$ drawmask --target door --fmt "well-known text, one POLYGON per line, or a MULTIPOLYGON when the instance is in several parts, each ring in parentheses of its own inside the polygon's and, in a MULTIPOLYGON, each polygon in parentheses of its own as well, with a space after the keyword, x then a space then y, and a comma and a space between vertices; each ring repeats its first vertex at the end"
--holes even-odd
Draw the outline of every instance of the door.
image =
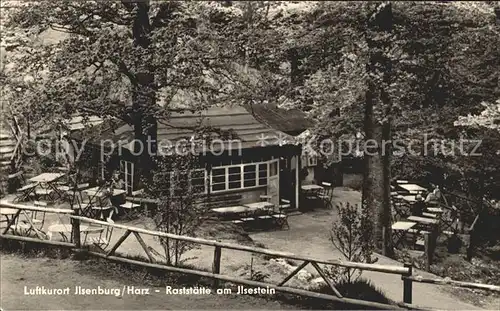
POLYGON ((280 202, 280 196, 279 189, 280 191, 279 169, 279 160, 274 160, 270 162, 269 161, 268 177, 267 194, 272 197, 270 202, 274 204, 275 206, 279 206, 280 202))
POLYGON ((120 179, 123 181, 124 185, 124 189, 129 195, 133 191, 134 167, 134 163, 127 161, 121 160, 120 163, 120 179))

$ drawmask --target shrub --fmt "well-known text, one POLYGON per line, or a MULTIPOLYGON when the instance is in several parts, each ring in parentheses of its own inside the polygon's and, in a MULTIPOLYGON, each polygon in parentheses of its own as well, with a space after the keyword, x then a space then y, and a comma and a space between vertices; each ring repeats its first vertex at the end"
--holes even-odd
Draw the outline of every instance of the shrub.
MULTIPOLYGON (((344 257, 349 261, 356 262, 370 262, 373 249, 373 244, 369 234, 370 228, 369 215, 361 210, 360 205, 352 205, 348 203, 337 206, 339 212, 339 219, 333 224, 330 236, 330 240, 335 248, 339 250, 344 257)), ((345 281, 350 282, 354 281, 361 275, 361 271, 349 268, 331 267, 327 272, 328 276, 337 282, 345 281)))
MULTIPOLYGON (((385 295, 380 289, 376 288, 374 284, 369 281, 365 279, 358 279, 355 281, 349 282, 345 281, 345 280, 335 284, 335 288, 339 291, 342 296, 354 299, 369 301, 387 304, 392 304, 393 302, 388 298, 385 295)), ((332 290, 328 285, 324 284, 319 288, 319 292, 332 295, 334 294, 332 290)))

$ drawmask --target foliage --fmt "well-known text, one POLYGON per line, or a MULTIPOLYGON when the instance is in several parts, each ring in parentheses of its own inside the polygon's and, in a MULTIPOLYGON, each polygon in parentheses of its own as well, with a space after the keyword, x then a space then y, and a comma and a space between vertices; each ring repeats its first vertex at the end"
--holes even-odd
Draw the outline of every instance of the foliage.
MULTIPOLYGON (((183 152, 176 152, 168 156, 155 158, 155 166, 151 180, 143 180, 147 196, 158 199, 157 207, 152 217, 157 230, 178 235, 196 236, 197 231, 205 219, 209 209, 206 204, 203 204, 205 181, 204 167, 200 163, 198 157, 191 152, 190 147, 187 143, 183 152)), ((191 243, 165 238, 160 238, 160 242, 164 250, 167 263, 177 266, 183 262, 181 256, 187 251, 197 246, 191 243)))
MULTIPOLYGON (((366 211, 361 209, 359 205, 352 205, 348 203, 337 205, 339 212, 339 219, 333 225, 330 235, 330 240, 335 248, 340 251, 343 256, 349 261, 356 262, 370 262, 373 249, 373 244, 371 230, 371 226, 369 220, 371 216, 366 211)), ((346 282, 350 283, 358 279, 362 271, 354 269, 334 267, 329 271, 328 275, 338 282, 346 282)))
MULTIPOLYGON (((375 287, 371 282, 367 280, 362 278, 355 281, 351 282, 342 281, 335 283, 335 287, 344 297, 387 304, 391 304, 392 302, 381 290, 375 287)), ((326 294, 332 294, 330 287, 328 285, 324 285, 323 287, 319 289, 320 292, 326 294)))
POLYGON ((217 57, 215 42, 208 39, 210 30, 204 8, 209 4, 201 3, 146 1, 131 2, 125 1, 106 2, 74 1, 65 0, 52 2, 34 1, 13 5, 4 9, 8 17, 4 24, 7 33, 14 33, 11 38, 14 53, 6 59, 7 65, 14 65, 16 74, 12 72, 4 76, 3 86, 8 90, 8 99, 17 114, 26 116, 29 110, 31 117, 26 122, 36 123, 49 119, 54 127, 75 114, 86 116, 96 115, 108 119, 119 119, 135 127, 137 137, 151 128, 155 121, 151 117, 168 116, 170 110, 182 107, 198 110, 212 102, 211 95, 214 91, 206 81, 204 72, 212 63, 224 60, 217 57), (48 33, 56 38, 50 42, 40 42, 36 39, 48 33))

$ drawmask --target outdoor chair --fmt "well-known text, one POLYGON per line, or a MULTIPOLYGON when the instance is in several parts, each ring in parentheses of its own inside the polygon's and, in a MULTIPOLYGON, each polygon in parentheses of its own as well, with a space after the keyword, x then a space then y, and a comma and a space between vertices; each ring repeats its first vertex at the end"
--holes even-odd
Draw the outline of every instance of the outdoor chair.
POLYGON ((133 220, 132 219, 134 216, 134 211, 141 206, 140 204, 136 204, 132 202, 127 202, 119 206, 123 209, 124 213, 124 215, 123 216, 129 220, 133 220))
POLYGON ((54 195, 54 190, 52 189, 48 189, 38 188, 34 190, 37 197, 38 198, 44 198, 50 200, 48 201, 52 201, 54 200, 53 193, 54 195))
POLYGON ((270 201, 272 197, 269 195, 260 195, 260 201, 263 202, 270 202, 270 201))
POLYGON ((132 197, 139 197, 143 195, 144 193, 144 189, 140 189, 140 190, 133 191, 131 194, 132 197))
POLYGON ((290 201, 286 199, 280 199, 281 202, 278 208, 278 212, 281 213, 282 213, 288 209, 292 208, 291 207, 290 201))
POLYGON ((104 219, 112 218, 113 214, 115 213, 116 207, 110 205, 108 206, 91 206, 90 209, 90 218, 105 220, 104 219))
MULTIPOLYGON (((33 211, 29 214, 31 214, 31 220, 34 225, 38 225, 36 229, 40 230, 43 228, 45 221, 46 212, 44 211, 33 211)), ((34 203, 35 207, 39 207, 46 208, 48 204, 46 202, 38 201, 34 201, 34 203)))
POLYGON ((38 185, 38 183, 33 183, 26 185, 17 190, 17 193, 15 199, 14 197, 14 202, 22 202, 29 199, 30 199, 33 195, 36 199, 37 197, 35 190, 38 185))
MULTIPOLYGON (((99 235, 97 236, 93 236, 87 237, 93 233, 90 229, 85 235, 84 241, 88 242, 88 244, 91 244, 95 246, 104 251, 109 245, 111 241, 113 231, 114 227, 109 225, 107 225, 105 230, 99 231, 99 235)), ((114 224, 114 221, 110 218, 106 218, 106 222, 110 224, 114 224)))
POLYGON ((253 217, 244 217, 239 219, 242 221, 242 225, 247 229, 252 229, 255 223, 255 220, 257 220, 253 217))
POLYGON ((20 183, 21 187, 22 186, 26 185, 26 181, 24 177, 24 172, 21 170, 15 173, 11 174, 9 174, 8 177, 9 182, 10 180, 19 179, 20 183))
POLYGON ((230 221, 234 224, 238 225, 242 225, 243 223, 243 221, 238 219, 230 221))
POLYGON ((325 182, 322 183, 323 189, 319 194, 318 197, 322 200, 323 204, 324 207, 329 208, 333 208, 332 200, 333 194, 333 189, 332 184, 325 182))
POLYGON ((284 228, 288 229, 290 228, 288 222, 288 215, 284 213, 278 213, 271 216, 273 217, 275 222, 278 227, 283 229, 284 228))

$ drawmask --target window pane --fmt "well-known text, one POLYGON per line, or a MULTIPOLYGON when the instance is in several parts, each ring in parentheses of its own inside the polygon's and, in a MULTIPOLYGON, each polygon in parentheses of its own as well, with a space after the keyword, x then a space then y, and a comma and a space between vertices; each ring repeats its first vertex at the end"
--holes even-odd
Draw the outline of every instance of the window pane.
POLYGON ((244 180, 248 180, 252 179, 255 180, 256 178, 256 173, 254 172, 252 173, 244 173, 244 180))
POLYGON ((256 170, 256 165, 248 165, 244 167, 244 172, 255 172, 256 170))
POLYGON ((229 181, 231 182, 240 181, 241 179, 241 174, 232 174, 234 175, 229 175, 229 181))
POLYGON ((212 191, 218 191, 225 190, 225 184, 213 184, 212 187, 212 191))
POLYGON ((274 176, 277 175, 277 169, 278 165, 277 165, 278 163, 276 162, 272 162, 274 163, 270 163, 270 176, 274 176))
POLYGON ((259 181, 259 185, 267 185, 267 177, 265 178, 260 178, 259 181))
POLYGON ((260 164, 259 167, 259 177, 264 178, 264 177, 267 178, 267 164, 260 164))
POLYGON ((216 183, 225 183, 226 177, 225 175, 221 176, 216 176, 212 178, 212 182, 215 184, 216 183))
POLYGON ((238 175, 241 171, 241 167, 231 167, 227 170, 229 170, 229 174, 237 174, 238 172, 238 175))
POLYGON ((252 180, 245 180, 244 183, 244 187, 252 187, 256 186, 256 180, 254 179, 252 180))
POLYGON ((213 169, 212 171, 212 175, 215 176, 221 175, 225 175, 225 168, 216 168, 218 169, 213 169))
POLYGON ((236 189, 241 188, 241 182, 239 181, 235 182, 230 182, 229 185, 229 189, 236 189))

